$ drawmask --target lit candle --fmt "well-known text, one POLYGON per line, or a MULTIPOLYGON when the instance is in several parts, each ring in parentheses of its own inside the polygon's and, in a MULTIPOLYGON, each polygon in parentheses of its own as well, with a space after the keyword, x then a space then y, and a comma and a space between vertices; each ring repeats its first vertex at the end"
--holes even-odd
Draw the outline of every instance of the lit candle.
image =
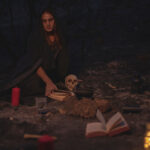
POLYGON ((144 149, 146 150, 150 150, 150 123, 147 123, 146 126, 146 134, 144 138, 144 149))
POLYGON ((14 106, 18 106, 20 101, 20 89, 21 88, 15 87, 13 88, 12 89, 11 101, 11 105, 14 106))

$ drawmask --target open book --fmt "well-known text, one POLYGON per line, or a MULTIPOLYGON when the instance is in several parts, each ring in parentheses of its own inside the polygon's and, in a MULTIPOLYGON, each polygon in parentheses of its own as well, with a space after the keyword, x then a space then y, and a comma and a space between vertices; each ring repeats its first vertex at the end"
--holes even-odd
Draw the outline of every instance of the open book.
POLYGON ((64 99, 70 96, 73 96, 74 93, 69 91, 61 90, 57 90, 53 91, 50 95, 48 95, 49 98, 59 101, 64 101, 64 99))
POLYGON ((123 116, 122 116, 120 112, 118 112, 111 117, 108 121, 107 123, 106 123, 104 118, 102 114, 98 109, 96 115, 99 121, 100 122, 96 122, 88 123, 86 127, 86 131, 85 136, 88 137, 103 136, 110 135, 108 136, 113 136, 115 135, 129 130, 129 127, 123 116))

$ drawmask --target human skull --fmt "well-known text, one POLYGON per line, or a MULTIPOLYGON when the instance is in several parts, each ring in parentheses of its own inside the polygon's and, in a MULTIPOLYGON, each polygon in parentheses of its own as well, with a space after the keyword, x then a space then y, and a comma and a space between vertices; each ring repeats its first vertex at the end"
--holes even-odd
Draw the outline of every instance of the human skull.
POLYGON ((71 74, 67 76, 66 76, 65 80, 65 84, 66 88, 70 91, 73 91, 76 87, 77 86, 79 81, 76 75, 71 74))

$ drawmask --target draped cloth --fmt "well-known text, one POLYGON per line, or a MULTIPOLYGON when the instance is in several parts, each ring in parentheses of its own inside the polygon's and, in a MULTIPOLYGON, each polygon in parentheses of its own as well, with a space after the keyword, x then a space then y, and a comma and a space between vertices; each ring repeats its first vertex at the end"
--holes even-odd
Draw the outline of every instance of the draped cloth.
POLYGON ((53 77, 58 79, 59 80, 63 80, 66 74, 67 74, 68 66, 68 52, 66 48, 63 43, 63 47, 61 50, 57 50, 59 51, 58 55, 55 58, 55 54, 56 50, 51 50, 51 48, 48 44, 44 36, 44 34, 40 29, 35 31, 30 35, 30 36, 28 40, 26 53, 18 60, 16 64, 11 67, 7 65, 6 66, 4 65, 3 67, 5 71, 1 71, 0 78, 0 92, 2 92, 11 88, 19 84, 24 80, 25 80, 31 76, 35 73, 38 67, 42 66, 42 67, 48 75, 49 76, 53 79, 53 77))

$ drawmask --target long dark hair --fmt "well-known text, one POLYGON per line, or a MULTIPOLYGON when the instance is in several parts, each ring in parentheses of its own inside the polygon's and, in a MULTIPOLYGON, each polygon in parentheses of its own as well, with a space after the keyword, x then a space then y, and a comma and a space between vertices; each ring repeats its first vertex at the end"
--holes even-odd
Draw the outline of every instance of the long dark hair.
MULTIPOLYGON (((55 17, 52 12, 51 10, 47 9, 46 9, 43 11, 42 12, 40 16, 40 18, 41 24, 40 22, 42 29, 41 27, 42 31, 46 34, 44 34, 47 41, 48 37, 48 36, 45 32, 43 28, 42 22, 42 18, 41 20, 43 14, 46 13, 51 14, 54 18, 54 22, 55 20, 54 25, 53 34, 55 38, 55 43, 59 50, 59 52, 62 48, 62 44, 59 32, 56 25, 56 21, 55 17)), ((51 45, 51 43, 48 44, 51 45)))

